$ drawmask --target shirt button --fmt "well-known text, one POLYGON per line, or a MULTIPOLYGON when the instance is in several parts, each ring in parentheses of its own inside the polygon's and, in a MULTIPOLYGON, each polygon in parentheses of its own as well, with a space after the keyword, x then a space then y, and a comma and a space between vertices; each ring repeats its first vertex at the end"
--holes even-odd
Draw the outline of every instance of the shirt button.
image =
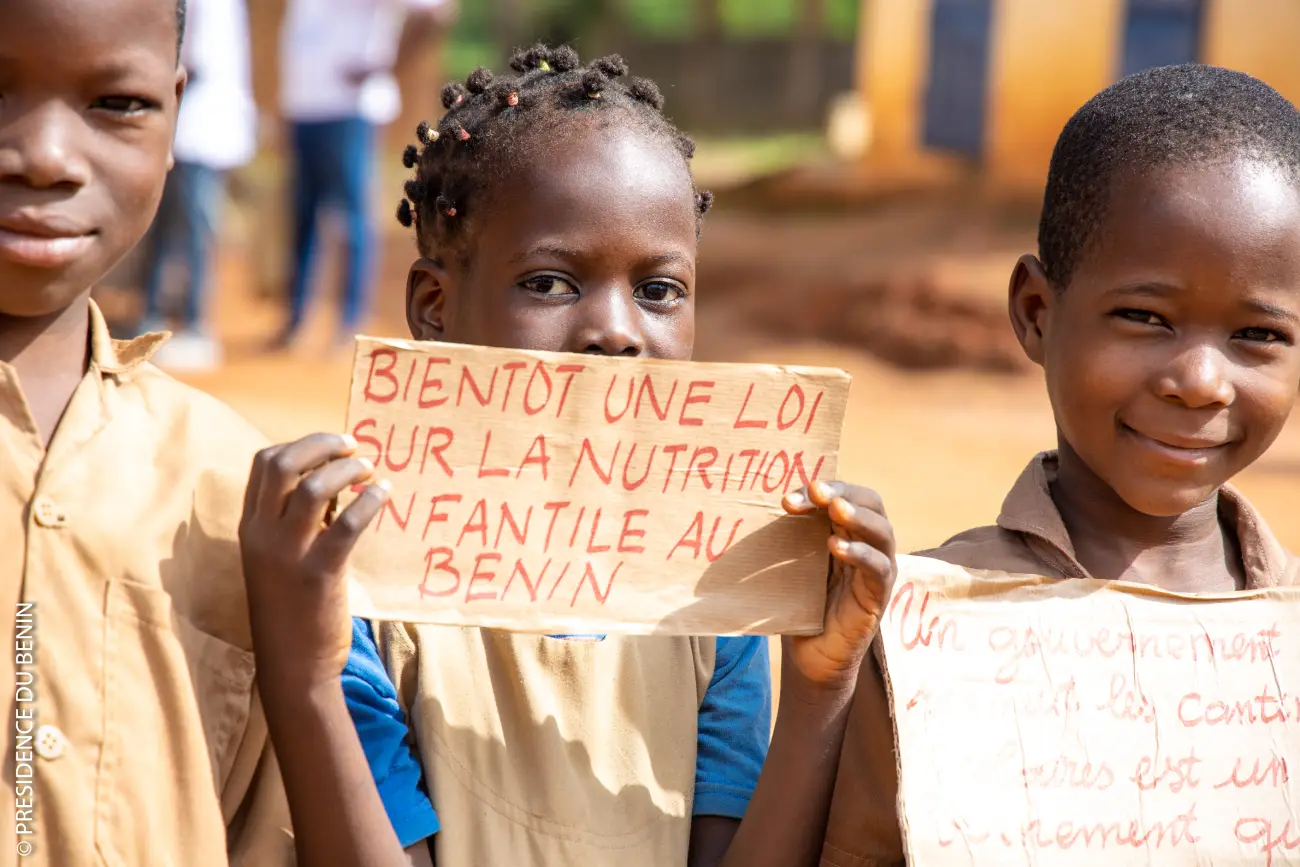
POLYGON ((53 528, 62 526, 66 521, 66 516, 55 501, 48 497, 42 496, 36 499, 33 504, 33 513, 36 523, 42 527, 53 528))
POLYGON ((62 757, 66 749, 67 743, 65 735, 57 727, 50 725, 43 725, 38 728, 36 735, 36 752, 41 758, 52 761, 62 757))

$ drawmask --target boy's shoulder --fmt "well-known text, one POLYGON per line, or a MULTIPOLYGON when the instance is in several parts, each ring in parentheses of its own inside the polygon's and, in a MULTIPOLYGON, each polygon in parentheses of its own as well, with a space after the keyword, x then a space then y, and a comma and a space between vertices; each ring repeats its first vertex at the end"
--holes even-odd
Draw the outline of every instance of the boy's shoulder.
MULTIPOLYGON (((996 571, 1015 574, 1041 575, 1052 571, 1042 557, 1036 554, 1022 533, 994 525, 974 528, 960 533, 936 548, 916 552, 916 556, 938 560, 969 569, 996 571)), ((1067 577, 1060 574, 1049 574, 1045 577, 1067 577)))
POLYGON ((266 437, 222 401, 198 389, 180 382, 151 363, 151 359, 168 338, 167 333, 151 333, 128 340, 113 339, 101 310, 92 299, 89 306, 90 376, 98 376, 105 421, 116 430, 112 440, 118 448, 132 452, 122 458, 135 466, 148 460, 157 476, 167 478, 176 491, 194 490, 195 506, 212 505, 215 513, 226 514, 232 500, 241 504, 255 454, 267 445, 266 437))
POLYGON ((1236 540, 1246 573, 1247 586, 1251 588, 1300 585, 1300 559, 1287 549, 1272 531, 1262 515, 1239 490, 1229 484, 1221 489, 1219 499, 1219 513, 1221 521, 1235 531, 1236 540))
POLYGON ((89 312, 92 373, 98 373, 104 384, 102 394, 113 423, 131 427, 137 444, 143 448, 171 455, 182 454, 198 465, 225 466, 232 455, 246 456, 249 465, 254 454, 268 443, 266 438, 229 406, 211 395, 177 380, 153 364, 151 359, 170 337, 165 333, 151 333, 132 339, 114 339, 98 306, 91 300, 89 312))
POLYGON ((118 429, 114 440, 133 452, 129 462, 149 461, 158 477, 168 479, 171 487, 189 497, 195 514, 207 516, 217 536, 233 538, 254 456, 267 445, 267 438, 223 401, 177 380, 151 363, 150 359, 166 340, 166 334, 150 334, 130 340, 112 340, 99 310, 92 306, 91 345, 92 361, 102 379, 102 397, 110 423, 118 429))
POLYGON ((1055 473, 1056 457, 1055 452, 1042 452, 1031 460, 1006 495, 995 525, 977 527, 956 535, 939 547, 915 554, 965 568, 1060 578, 1084 577, 1084 572, 1075 560, 1067 531, 1050 493, 1050 482, 1055 473))
MULTIPOLYGON (((965 568, 1058 578, 1083 578, 1090 577, 1076 557, 1070 537, 1049 488, 1056 471, 1056 454, 1048 451, 1034 457, 1005 497, 996 525, 978 527, 956 535, 938 547, 915 554, 965 568)), ((1245 496, 1228 484, 1219 491, 1219 511, 1222 522, 1233 531, 1243 559, 1248 588, 1300 585, 1300 560, 1284 547, 1245 496)))
MULTIPOLYGON (((118 378, 118 392, 127 409, 145 416, 156 434, 151 438, 159 448, 183 452, 195 465, 210 466, 215 471, 230 468, 231 459, 238 456, 246 465, 268 442, 265 436, 227 404, 202 390, 179 381, 148 361, 133 370, 129 377, 118 378)), ((246 482, 248 465, 236 469, 246 482)))
POLYGON ((220 661, 233 658, 229 650, 213 650, 212 637, 245 652, 250 648, 238 536, 245 492, 254 456, 267 442, 256 429, 220 400, 182 383, 152 365, 149 359, 166 338, 161 333, 125 341, 112 340, 97 308, 91 307, 91 365, 69 409, 76 423, 65 431, 80 446, 63 453, 67 463, 57 477, 65 487, 48 494, 67 501, 77 532, 96 556, 81 565, 89 572, 103 572, 131 586, 134 600, 157 614, 166 606, 193 628, 188 633, 199 653, 215 653, 220 661))

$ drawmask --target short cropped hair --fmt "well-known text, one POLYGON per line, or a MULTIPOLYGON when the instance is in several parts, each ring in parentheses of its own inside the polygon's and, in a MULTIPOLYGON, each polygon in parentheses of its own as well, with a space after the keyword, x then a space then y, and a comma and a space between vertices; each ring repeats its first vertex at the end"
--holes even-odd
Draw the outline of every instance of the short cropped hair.
POLYGON ((1300 183, 1300 115, 1292 104, 1264 82, 1237 71, 1197 64, 1153 68, 1126 77, 1093 97, 1069 119, 1057 141, 1052 155, 1038 232, 1039 255, 1049 280, 1058 288, 1065 288, 1102 226, 1116 181, 1125 177, 1138 177, 1169 166, 1228 162, 1242 157, 1272 165, 1294 183, 1300 183))
POLYGON ((183 43, 185 34, 187 14, 187 0, 176 0, 176 16, 178 36, 177 42, 179 55, 180 47, 183 43))

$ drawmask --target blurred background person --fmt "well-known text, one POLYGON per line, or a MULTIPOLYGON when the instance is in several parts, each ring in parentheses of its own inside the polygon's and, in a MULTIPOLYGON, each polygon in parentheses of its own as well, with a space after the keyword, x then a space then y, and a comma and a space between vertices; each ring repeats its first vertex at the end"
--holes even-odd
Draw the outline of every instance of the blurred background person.
POLYGON ((247 10, 243 0, 189 0, 186 33, 181 59, 189 76, 180 111, 174 149, 176 164, 169 174, 161 205, 145 249, 144 310, 139 332, 166 330, 171 320, 177 331, 154 357, 159 366, 175 370, 208 370, 221 364, 221 345, 213 333, 209 319, 212 251, 220 226, 226 173, 249 162, 256 150, 257 112, 252 93, 247 10), (185 276, 179 307, 168 306, 165 297, 170 264, 178 258, 184 262, 185 276))
POLYGON ((281 95, 283 116, 289 125, 288 149, 293 167, 291 215, 292 230, 288 319, 276 340, 276 347, 287 347, 295 341, 306 318, 324 208, 333 204, 342 211, 346 253, 337 336, 338 344, 348 346, 366 314, 376 243, 370 206, 377 131, 400 116, 400 93, 395 75, 429 40, 444 33, 455 14, 454 0, 290 0, 281 33, 281 95))

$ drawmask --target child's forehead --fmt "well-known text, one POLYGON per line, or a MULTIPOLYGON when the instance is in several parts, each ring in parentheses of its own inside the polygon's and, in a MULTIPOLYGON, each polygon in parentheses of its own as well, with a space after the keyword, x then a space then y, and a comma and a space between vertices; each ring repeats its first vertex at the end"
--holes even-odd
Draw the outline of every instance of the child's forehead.
POLYGON ((174 62, 179 31, 177 0, 5 0, 3 13, 4 25, 0 27, 0 60, 13 61, 44 53, 47 63, 63 66, 91 66, 105 63, 107 58, 139 58, 148 54, 157 54, 174 62))
POLYGON ((584 120, 526 158, 513 161, 501 174, 496 185, 501 192, 530 194, 554 201, 580 198, 590 207, 602 201, 614 207, 624 198, 658 194, 669 199, 680 198, 688 208, 693 203, 694 187, 687 163, 672 143, 658 136, 649 136, 633 127, 584 120))
POLYGON ((1219 235, 1290 232, 1300 227, 1300 189, 1292 172, 1268 162, 1245 157, 1213 161, 1166 165, 1137 173, 1122 173, 1115 178, 1109 198, 1108 216, 1101 228, 1104 234, 1115 236, 1138 231, 1144 233, 1161 232, 1176 236, 1219 235))
POLYGON ((1273 164, 1248 158, 1170 166, 1117 176, 1090 255, 1085 255, 1082 269, 1107 276, 1109 280, 1143 271, 1183 275, 1179 282, 1215 284, 1222 289, 1275 286, 1293 292, 1300 288, 1300 189, 1291 173, 1273 164))
POLYGON ((696 217, 689 178, 679 178, 667 173, 630 174, 618 171, 619 164, 575 161, 534 172, 511 190, 506 184, 488 202, 480 224, 484 235, 498 242, 520 247, 547 244, 575 249, 590 249, 608 246, 611 242, 637 240, 665 248, 689 250, 693 260, 696 236, 696 217))

